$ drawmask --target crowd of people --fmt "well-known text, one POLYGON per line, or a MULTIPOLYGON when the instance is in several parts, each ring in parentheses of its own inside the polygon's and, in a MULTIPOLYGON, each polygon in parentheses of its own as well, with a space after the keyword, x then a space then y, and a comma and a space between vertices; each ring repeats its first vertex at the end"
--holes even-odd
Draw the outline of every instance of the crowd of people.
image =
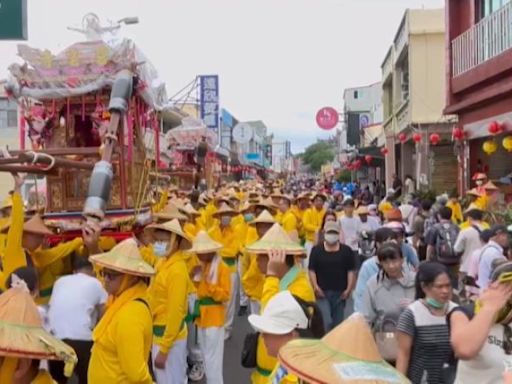
POLYGON ((20 191, 24 180, 16 175, 14 191, 0 208, 0 253, 2 257, 0 308, 0 383, 67 383, 72 374, 79 383, 139 383, 180 384, 205 379, 208 384, 234 383, 223 369, 224 346, 231 338, 235 321, 248 321, 256 332, 246 335, 240 357, 243 366, 252 369, 252 384, 373 382, 426 384, 461 383, 509 383, 512 369, 512 266, 510 251, 510 226, 488 222, 487 210, 492 206, 496 188, 482 173, 474 176, 476 187, 468 193, 466 206, 455 196, 441 196, 434 201, 416 198, 410 182, 396 180, 382 198, 375 195, 375 186, 341 186, 325 181, 301 179, 263 183, 254 181, 227 183, 214 190, 185 192, 168 186, 161 189, 153 207, 153 222, 134 229, 132 237, 118 242, 102 233, 101 224, 83 222, 82 236, 50 245, 47 240, 55 233, 37 212, 25 210, 20 191))

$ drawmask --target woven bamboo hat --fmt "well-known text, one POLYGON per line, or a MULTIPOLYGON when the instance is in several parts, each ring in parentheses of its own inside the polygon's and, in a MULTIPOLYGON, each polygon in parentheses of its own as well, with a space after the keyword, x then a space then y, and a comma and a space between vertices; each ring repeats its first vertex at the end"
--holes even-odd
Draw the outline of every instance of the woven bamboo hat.
POLYGON ((161 224, 152 224, 146 227, 145 230, 152 238, 154 230, 160 230, 168 232, 173 233, 181 237, 190 243, 191 243, 191 239, 185 234, 180 225, 178 220, 175 219, 161 224))
POLYGON ((297 339, 290 342, 280 349, 278 358, 283 366, 287 368, 289 372, 308 382, 320 384, 374 384, 409 383, 408 379, 383 360, 379 353, 371 331, 364 318, 361 314, 355 313, 319 340, 305 339, 297 339))
POLYGON ((202 230, 203 231, 198 232, 192 244, 192 248, 187 251, 188 252, 199 254, 209 253, 216 252, 223 248, 222 244, 215 241, 209 236, 207 232, 202 230))
POLYGON ((172 203, 168 203, 161 212, 155 213, 153 216, 158 219, 161 220, 169 221, 174 219, 181 220, 186 220, 189 218, 188 217, 180 212, 178 206, 172 203))
POLYGON ((259 223, 274 224, 276 223, 276 221, 272 215, 266 210, 263 210, 260 214, 260 215, 248 224, 253 225, 255 225, 259 223))
MULTIPOLYGON (((35 214, 28 220, 24 223, 23 228, 24 232, 38 235, 49 236, 55 234, 47 227, 42 218, 39 214, 35 214)), ((8 223, 0 229, 0 232, 4 232, 4 233, 8 231, 11 225, 12 221, 13 220, 9 219, 8 223)))
POLYGON ((226 204, 223 204, 212 216, 217 218, 221 216, 235 216, 239 214, 238 212, 234 210, 226 204))
POLYGON ((77 361, 77 357, 75 351, 63 342, 44 330, 38 309, 29 292, 25 282, 13 277, 13 287, 9 289, 0 295, 0 356, 45 360, 61 360, 65 362, 65 373, 70 375, 77 361))
POLYGON ((154 268, 144 261, 141 255, 137 244, 134 239, 126 239, 115 246, 108 252, 94 255, 89 258, 91 262, 99 266, 120 272, 126 274, 146 277, 153 276, 155 272, 154 268))
POLYGON ((245 213, 254 207, 254 204, 248 203, 250 202, 245 202, 240 208, 240 213, 244 214, 245 213))
POLYGON ((272 226, 262 238, 246 247, 246 251, 258 254, 266 254, 272 250, 284 250, 287 254, 294 255, 299 255, 305 257, 305 249, 297 243, 293 241, 280 225, 276 223, 272 226))
POLYGON ((200 213, 189 203, 188 203, 181 208, 179 208, 181 212, 182 212, 189 216, 200 216, 200 213))
POLYGON ((324 194, 320 192, 317 192, 312 195, 314 196, 311 196, 311 201, 313 201, 318 197, 320 197, 324 202, 327 201, 327 196, 324 194))
POLYGON ((265 209, 269 210, 270 212, 274 211, 275 212, 279 209, 272 201, 270 198, 266 198, 268 199, 263 199, 259 201, 260 202, 253 204, 257 207, 262 207, 265 209))

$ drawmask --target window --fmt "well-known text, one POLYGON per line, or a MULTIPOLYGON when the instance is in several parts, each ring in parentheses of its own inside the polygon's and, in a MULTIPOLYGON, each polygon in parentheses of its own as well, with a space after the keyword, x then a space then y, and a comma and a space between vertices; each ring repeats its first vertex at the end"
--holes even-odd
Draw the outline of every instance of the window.
POLYGON ((358 99, 359 93, 357 90, 355 91, 354 92, 354 99, 358 99))
POLYGON ((488 16, 492 13, 495 12, 502 7, 512 0, 476 0, 476 2, 478 21, 488 16))

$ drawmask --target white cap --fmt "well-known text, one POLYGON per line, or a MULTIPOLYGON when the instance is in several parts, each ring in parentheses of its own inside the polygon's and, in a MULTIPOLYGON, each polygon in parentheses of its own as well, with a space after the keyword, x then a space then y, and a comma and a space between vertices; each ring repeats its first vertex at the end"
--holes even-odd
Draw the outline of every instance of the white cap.
POLYGON ((262 315, 250 315, 248 319, 253 328, 258 332, 263 333, 277 335, 282 335, 290 333, 295 329, 308 329, 308 319, 302 308, 289 291, 282 291, 274 296, 268 303, 263 311, 262 315))

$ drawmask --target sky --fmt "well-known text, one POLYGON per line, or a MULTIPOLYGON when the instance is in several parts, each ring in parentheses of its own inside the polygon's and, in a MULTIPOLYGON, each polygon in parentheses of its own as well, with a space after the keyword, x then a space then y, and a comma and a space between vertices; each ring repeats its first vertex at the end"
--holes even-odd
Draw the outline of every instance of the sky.
MULTIPOLYGON (((68 26, 80 27, 83 15, 93 11, 104 21, 131 16, 139 17, 139 24, 123 27, 121 35, 134 39, 157 69, 170 97, 200 74, 219 74, 220 104, 241 121, 262 120, 277 138, 291 140, 293 153, 299 152, 317 139, 329 136, 330 132, 323 131, 316 126, 315 117, 317 110, 325 106, 331 106, 341 111, 343 107, 343 89, 370 84, 380 80, 380 66, 397 30, 404 12, 408 8, 441 8, 445 0, 181 0, 28 0, 28 45, 57 53, 80 39, 82 35, 66 30, 68 26)), ((16 42, 0 42, 0 79, 7 77, 7 66, 16 60, 16 42)))

